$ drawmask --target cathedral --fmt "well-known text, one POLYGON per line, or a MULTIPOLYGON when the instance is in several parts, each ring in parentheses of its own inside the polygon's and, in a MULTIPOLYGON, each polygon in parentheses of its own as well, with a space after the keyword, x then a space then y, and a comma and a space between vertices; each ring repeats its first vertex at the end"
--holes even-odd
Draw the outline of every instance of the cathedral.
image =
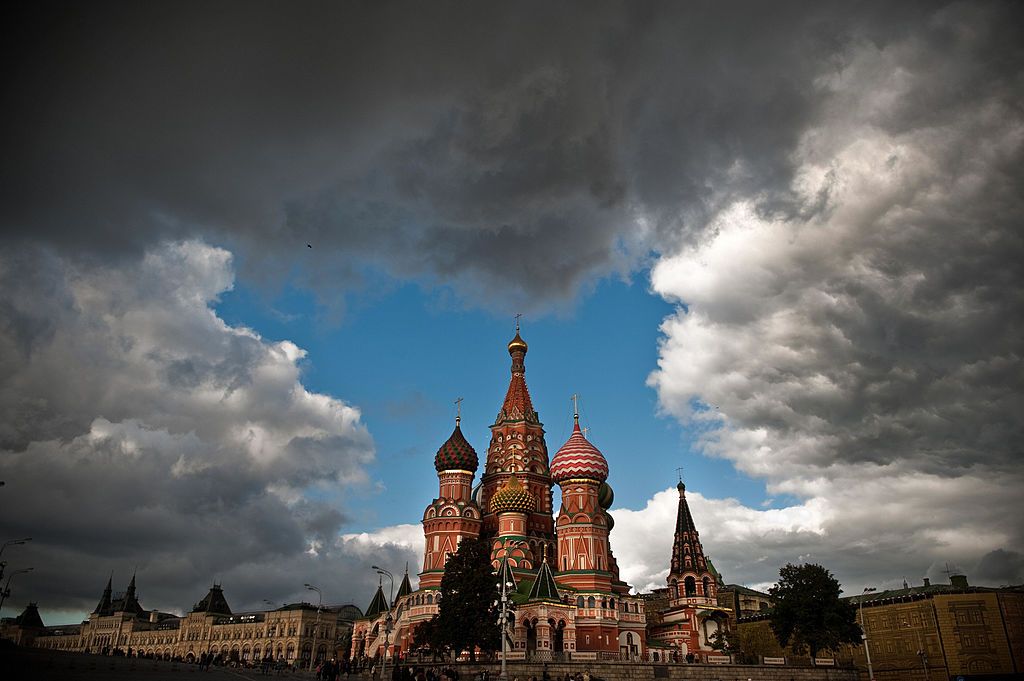
POLYGON ((464 436, 457 416, 454 432, 438 450, 434 461, 439 483, 438 496, 426 508, 423 516, 424 554, 418 589, 413 591, 406 575, 390 609, 380 586, 364 619, 356 622, 353 633, 352 656, 400 657, 409 651, 415 628, 438 612, 441 581, 446 561, 464 538, 483 538, 490 543, 492 568, 510 574, 518 593, 509 659, 575 659, 638 658, 646 655, 646 622, 643 599, 630 593, 631 587, 620 579, 618 566, 608 541, 613 522, 608 510, 613 500, 607 460, 582 432, 576 412, 572 434, 550 459, 543 429, 525 381, 525 358, 529 349, 518 330, 507 346, 511 359, 511 377, 506 395, 496 418, 479 482, 473 485, 479 465, 478 454, 464 436), (553 486, 560 489, 560 508, 554 510, 553 486), (393 624, 388 628, 387 615, 392 614, 393 624))

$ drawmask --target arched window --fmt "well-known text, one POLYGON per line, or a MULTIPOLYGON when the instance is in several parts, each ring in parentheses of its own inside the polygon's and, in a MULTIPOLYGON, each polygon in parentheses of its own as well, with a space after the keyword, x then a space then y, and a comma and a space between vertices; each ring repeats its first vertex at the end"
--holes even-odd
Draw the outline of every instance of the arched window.
POLYGON ((614 598, 613 598, 609 600, 609 606, 608 604, 609 609, 610 609, 614 610, 616 606, 614 598))
POLYGON ((685 595, 688 597, 696 595, 696 580, 691 576, 687 576, 684 581, 685 589, 685 595))
POLYGON ((711 596, 710 585, 710 579, 705 576, 702 581, 704 596, 711 596))
POLYGON ((596 600, 594 596, 590 596, 588 599, 588 607, 593 609, 596 605, 596 600))
POLYGON ((585 607, 585 602, 584 597, 580 596, 577 599, 577 607, 580 608, 585 607))

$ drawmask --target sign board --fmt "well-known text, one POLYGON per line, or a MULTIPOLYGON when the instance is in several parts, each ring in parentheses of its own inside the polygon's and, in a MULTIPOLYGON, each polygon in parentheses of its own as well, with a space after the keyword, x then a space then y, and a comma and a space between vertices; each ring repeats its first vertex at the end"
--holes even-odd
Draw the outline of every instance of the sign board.
MULTIPOLYGON (((504 654, 506 660, 526 660, 526 651, 510 651, 504 654)), ((498 658, 501 659, 503 653, 498 652, 498 658)))
POLYGON ((573 661, 580 660, 597 660, 597 652, 571 652, 571 658, 573 661))
POLYGON ((763 664, 768 665, 785 665, 785 657, 763 657, 763 664))
POLYGON ((835 666, 835 660, 832 658, 814 658, 814 666, 835 666))
POLYGON ((707 655, 707 662, 710 664, 731 664, 732 660, 731 656, 727 655, 707 655))

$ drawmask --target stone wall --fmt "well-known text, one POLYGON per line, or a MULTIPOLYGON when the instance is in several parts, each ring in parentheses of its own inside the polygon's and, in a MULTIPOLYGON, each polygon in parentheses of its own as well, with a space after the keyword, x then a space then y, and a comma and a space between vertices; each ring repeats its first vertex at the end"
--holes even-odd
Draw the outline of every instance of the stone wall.
MULTIPOLYGON (((817 668, 786 666, 675 664, 660 665, 645 663, 609 662, 571 663, 561 663, 549 662, 546 667, 552 681, 562 681, 566 674, 576 674, 586 670, 598 681, 655 681, 661 679, 682 681, 857 681, 858 675, 856 669, 817 668)), ((509 681, 528 681, 532 677, 542 681, 545 668, 543 663, 509 662, 508 667, 509 681)), ((470 664, 464 663, 456 666, 461 681, 474 681, 481 670, 488 670, 491 681, 498 681, 501 664, 470 664)))

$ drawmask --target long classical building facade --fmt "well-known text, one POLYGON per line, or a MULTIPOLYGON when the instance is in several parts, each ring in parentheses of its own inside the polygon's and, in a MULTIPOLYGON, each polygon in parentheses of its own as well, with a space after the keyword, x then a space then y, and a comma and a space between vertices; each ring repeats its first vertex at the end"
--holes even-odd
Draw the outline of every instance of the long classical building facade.
POLYGON ((193 661, 205 653, 241 664, 254 664, 266 658, 282 660, 291 665, 307 665, 314 653, 317 660, 336 658, 347 652, 348 634, 355 619, 362 616, 362 610, 352 605, 318 607, 307 603, 288 604, 276 609, 233 613, 219 584, 213 585, 205 597, 183 616, 146 610, 139 604, 134 575, 123 595, 113 595, 110 579, 94 611, 81 624, 45 627, 34 603, 30 603, 20 616, 3 622, 0 636, 18 644, 53 650, 106 654, 116 654, 193 661))
POLYGON ((458 416, 453 433, 438 450, 434 461, 439 483, 438 496, 428 504, 423 514, 424 552, 418 587, 413 591, 407 574, 390 608, 380 586, 364 618, 354 624, 352 651, 353 657, 400 657, 410 650, 415 628, 438 613, 441 581, 447 559, 465 538, 483 538, 490 543, 492 568, 507 571, 518 589, 511 656, 538 659, 598 659, 608 657, 641 656, 646 653, 646 620, 642 601, 622 579, 608 539, 613 522, 608 510, 613 500, 607 460, 581 431, 577 412, 571 436, 550 460, 543 426, 534 408, 525 379, 525 357, 529 348, 518 331, 508 346, 511 363, 511 380, 494 424, 479 483, 473 485, 479 464, 477 453, 463 435, 458 416), (560 489, 560 507, 554 508, 554 486, 560 489), (394 622, 389 631, 387 618, 390 613, 394 622))

